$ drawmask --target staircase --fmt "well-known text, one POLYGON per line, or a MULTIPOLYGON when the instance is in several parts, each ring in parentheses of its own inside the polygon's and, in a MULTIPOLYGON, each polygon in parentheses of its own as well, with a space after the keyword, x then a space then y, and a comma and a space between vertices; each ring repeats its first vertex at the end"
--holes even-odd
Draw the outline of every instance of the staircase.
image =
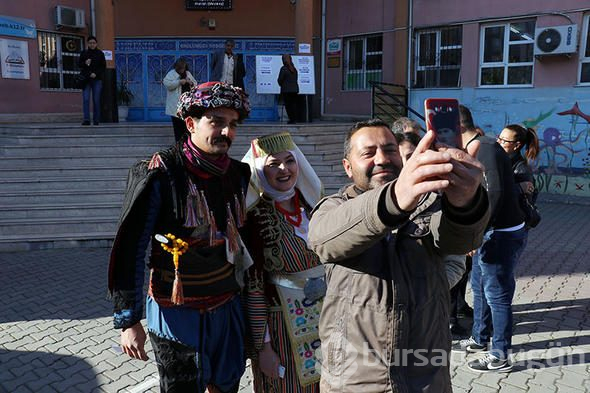
MULTIPOLYGON (((167 124, 144 124, 131 123, 88 127, 65 125, 0 126, 0 251, 9 251, 77 247, 105 247, 110 245, 114 236, 123 198, 128 169, 134 162, 151 157, 152 153, 173 143, 173 128, 167 124)), ((248 149, 250 140, 259 136, 285 130, 290 131, 295 141, 323 181, 326 194, 334 193, 347 179, 341 164, 344 134, 349 124, 318 124, 303 125, 241 125, 230 152, 232 158, 241 159, 248 149)))

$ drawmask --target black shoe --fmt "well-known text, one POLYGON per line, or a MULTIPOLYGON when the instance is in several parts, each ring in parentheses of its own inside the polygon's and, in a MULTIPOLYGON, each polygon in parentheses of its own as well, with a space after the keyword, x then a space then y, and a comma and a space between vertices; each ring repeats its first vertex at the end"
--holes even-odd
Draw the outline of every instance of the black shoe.
POLYGON ((512 370, 513 366, 509 359, 501 359, 491 354, 487 354, 487 355, 480 359, 469 362, 468 365, 469 369, 474 371, 483 373, 486 372, 499 372, 506 373, 512 370))
POLYGON ((84 120, 82 123, 83 126, 89 126, 91 124, 89 120, 84 120))
POLYGON ((457 311, 457 315, 460 317, 465 317, 472 318, 473 316, 473 309, 468 305, 466 304, 457 311))
POLYGON ((465 337, 465 336, 470 333, 463 327, 459 324, 457 323, 451 323, 450 326, 450 330, 452 335, 454 336, 461 337, 465 337))
POLYGON ((476 342, 472 336, 467 339, 463 339, 452 345, 452 352, 469 353, 476 353, 480 352, 487 351, 487 344, 483 345, 476 342))
POLYGON ((93 125, 98 126, 99 124, 99 122, 94 122, 93 125))

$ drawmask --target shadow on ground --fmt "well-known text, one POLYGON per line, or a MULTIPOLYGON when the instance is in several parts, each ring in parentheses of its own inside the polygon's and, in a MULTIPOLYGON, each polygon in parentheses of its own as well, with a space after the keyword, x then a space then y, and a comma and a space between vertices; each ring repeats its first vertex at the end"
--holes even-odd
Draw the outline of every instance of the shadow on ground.
POLYGON ((0 393, 21 391, 44 392, 62 392, 69 391, 92 392, 97 386, 96 375, 91 365, 82 359, 74 356, 63 355, 39 352, 7 351, 0 349, 0 393))
POLYGON ((79 320, 94 319, 111 315, 112 307, 107 298, 107 264, 110 250, 106 248, 92 249, 58 249, 12 253, 0 253, 0 265, 2 273, 0 277, 0 295, 3 300, 0 304, 0 323, 52 319, 79 320))

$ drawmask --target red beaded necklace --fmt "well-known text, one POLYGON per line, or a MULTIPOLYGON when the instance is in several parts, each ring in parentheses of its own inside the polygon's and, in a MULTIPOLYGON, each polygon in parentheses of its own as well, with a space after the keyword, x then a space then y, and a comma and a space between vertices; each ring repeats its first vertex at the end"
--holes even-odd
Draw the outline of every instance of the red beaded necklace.
POLYGON ((298 228, 302 221, 302 217, 298 193, 295 193, 294 200, 295 207, 295 211, 291 212, 282 207, 279 203, 275 201, 275 205, 276 209, 284 215, 286 220, 290 223, 298 228))

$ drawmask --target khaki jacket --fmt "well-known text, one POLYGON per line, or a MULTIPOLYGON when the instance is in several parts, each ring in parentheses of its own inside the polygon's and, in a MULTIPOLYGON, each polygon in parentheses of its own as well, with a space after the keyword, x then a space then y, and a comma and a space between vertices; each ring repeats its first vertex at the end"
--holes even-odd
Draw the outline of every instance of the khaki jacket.
POLYGON ((411 215, 398 209, 391 196, 393 183, 389 183, 379 188, 359 194, 350 186, 339 193, 323 199, 314 210, 310 224, 309 241, 311 247, 326 265, 327 291, 320 321, 322 392, 429 392, 443 393, 452 391, 449 372, 449 362, 451 339, 449 331, 449 290, 443 259, 445 254, 464 254, 480 246, 489 215, 487 194, 481 187, 470 209, 455 209, 435 194, 425 196, 411 215))

